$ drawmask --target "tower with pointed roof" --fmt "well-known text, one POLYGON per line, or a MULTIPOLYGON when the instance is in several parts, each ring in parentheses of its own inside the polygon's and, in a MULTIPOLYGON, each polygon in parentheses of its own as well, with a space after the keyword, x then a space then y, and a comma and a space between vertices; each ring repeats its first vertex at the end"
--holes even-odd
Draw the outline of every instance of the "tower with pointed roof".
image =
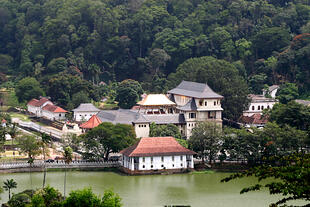
POLYGON ((187 81, 182 81, 177 87, 167 92, 170 96, 171 100, 174 100, 177 105, 177 109, 179 113, 184 115, 185 121, 186 123, 184 127, 184 134, 188 139, 191 135, 192 129, 196 126, 197 122, 206 121, 210 121, 215 122, 222 125, 222 112, 221 101, 224 97, 216 93, 205 83, 199 83, 187 81))

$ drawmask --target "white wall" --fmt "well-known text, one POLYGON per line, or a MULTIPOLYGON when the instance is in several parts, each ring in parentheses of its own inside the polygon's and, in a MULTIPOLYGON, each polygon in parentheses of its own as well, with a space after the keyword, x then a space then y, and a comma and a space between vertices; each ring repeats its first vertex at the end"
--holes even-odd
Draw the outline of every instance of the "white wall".
POLYGON ((189 102, 191 99, 191 97, 189 97, 178 95, 174 95, 174 97, 175 101, 178 106, 182 106, 189 102))
POLYGON ((145 137, 149 137, 150 128, 149 127, 149 123, 138 123, 140 124, 136 124, 134 125, 135 131, 137 138, 145 137))
MULTIPOLYGON (((138 168, 137 170, 150 170, 171 169, 192 168, 194 168, 193 157, 192 155, 178 155, 174 156, 159 156, 149 157, 144 157, 144 163, 143 161, 143 157, 137 157, 139 163, 136 163, 138 168), (187 158, 189 158, 189 161, 187 161, 187 158), (162 162, 162 157, 164 158, 162 162), (183 159, 180 158, 183 157, 183 159), (152 160, 153 157, 153 162, 152 160)), ((129 158, 130 157, 123 156, 123 166, 131 170, 134 170, 134 159, 133 157, 129 158)))
POLYGON ((74 119, 77 121, 87 121, 94 115, 98 113, 98 111, 94 112, 74 112, 74 119))
POLYGON ((222 110, 221 105, 221 99, 201 99, 195 98, 195 102, 198 110, 222 110))
POLYGON ((67 117, 65 117, 65 113, 56 113, 45 110, 42 110, 42 116, 50 120, 63 120, 67 117))
POLYGON ((31 105, 27 105, 27 110, 32 113, 38 115, 40 112, 40 107, 36 107, 31 105))
POLYGON ((262 114, 263 110, 263 109, 267 109, 269 105, 269 107, 271 110, 276 102, 254 102, 256 103, 251 102, 249 107, 248 110, 243 112, 243 115, 246 116, 252 116, 254 114, 262 114))

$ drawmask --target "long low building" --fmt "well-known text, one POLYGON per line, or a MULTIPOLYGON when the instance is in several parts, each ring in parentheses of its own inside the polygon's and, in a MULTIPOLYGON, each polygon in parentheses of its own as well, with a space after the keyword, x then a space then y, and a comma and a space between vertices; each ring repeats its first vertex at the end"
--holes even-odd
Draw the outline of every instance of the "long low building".
POLYGON ((170 172, 175 173, 193 169, 194 167, 193 155, 196 153, 182 146, 172 137, 145 137, 147 138, 142 138, 135 144, 125 149, 120 152, 123 156, 122 163, 123 169, 126 173, 131 174, 146 174, 157 173, 170 172))

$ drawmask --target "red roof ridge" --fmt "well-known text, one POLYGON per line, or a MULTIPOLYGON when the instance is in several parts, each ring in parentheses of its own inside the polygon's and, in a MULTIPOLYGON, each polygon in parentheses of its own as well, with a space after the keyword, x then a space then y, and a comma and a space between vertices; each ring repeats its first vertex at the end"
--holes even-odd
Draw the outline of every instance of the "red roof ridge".
POLYGON ((174 137, 170 136, 168 137, 146 137, 142 138, 135 144, 121 151, 120 153, 126 155, 124 156, 133 157, 154 156, 162 156, 167 155, 165 156, 178 155, 191 155, 196 154, 196 153, 184 147, 178 143, 174 137))
POLYGON ((66 113, 67 111, 62 108, 52 104, 48 104, 46 105, 41 109, 48 111, 56 113, 66 113))
POLYGON ((103 122, 95 115, 93 115, 88 121, 81 124, 80 127, 80 128, 84 128, 91 129, 96 127, 101 123, 103 122))

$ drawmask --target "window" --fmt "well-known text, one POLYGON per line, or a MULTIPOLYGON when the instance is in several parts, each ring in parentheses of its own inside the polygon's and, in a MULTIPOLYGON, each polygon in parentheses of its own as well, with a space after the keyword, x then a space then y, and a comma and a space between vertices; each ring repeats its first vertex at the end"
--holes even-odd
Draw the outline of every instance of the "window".
POLYGON ((162 168, 164 168, 164 165, 161 165, 162 168))
POLYGON ((200 106, 204 105, 203 104, 203 100, 200 100, 199 103, 200 106))
POLYGON ((219 104, 219 100, 217 100, 217 106, 219 104))
POLYGON ((268 104, 267 109, 270 109, 270 106, 268 104))
POLYGON ((174 156, 172 156, 172 160, 174 163, 174 156))
POLYGON ((143 157, 142 160, 142 162, 145 162, 145 157, 143 157))
POLYGON ((145 165, 141 166, 144 168, 145 168, 145 165))
POLYGON ((182 162, 181 164, 181 168, 183 166, 182 162))
POLYGON ((253 105, 252 108, 253 112, 255 109, 255 107, 253 105))
POLYGON ((183 156, 180 156, 180 160, 183 161, 183 156))
POLYGON ((61 114, 59 114, 59 117, 61 117, 61 114))
POLYGON ((151 164, 153 161, 153 157, 151 157, 151 164))
POLYGON ((153 168, 153 165, 151 165, 151 168, 153 168))
POLYGON ((207 101, 205 101, 205 106, 207 106, 207 101))
POLYGON ((264 106, 261 106, 262 111, 264 108, 264 106))
POLYGON ((172 167, 174 167, 174 164, 172 164, 172 167))
POLYGON ((161 159, 162 162, 164 162, 164 156, 162 156, 161 159))
POLYGON ((188 126, 190 127, 190 123, 188 126))
POLYGON ((189 119, 197 118, 196 117, 196 113, 189 113, 189 119))
POLYGON ((258 110, 260 110, 260 106, 258 106, 258 110))
POLYGON ((214 106, 216 106, 216 101, 214 101, 214 106))
POLYGON ((146 127, 146 125, 143 126, 146 127))

